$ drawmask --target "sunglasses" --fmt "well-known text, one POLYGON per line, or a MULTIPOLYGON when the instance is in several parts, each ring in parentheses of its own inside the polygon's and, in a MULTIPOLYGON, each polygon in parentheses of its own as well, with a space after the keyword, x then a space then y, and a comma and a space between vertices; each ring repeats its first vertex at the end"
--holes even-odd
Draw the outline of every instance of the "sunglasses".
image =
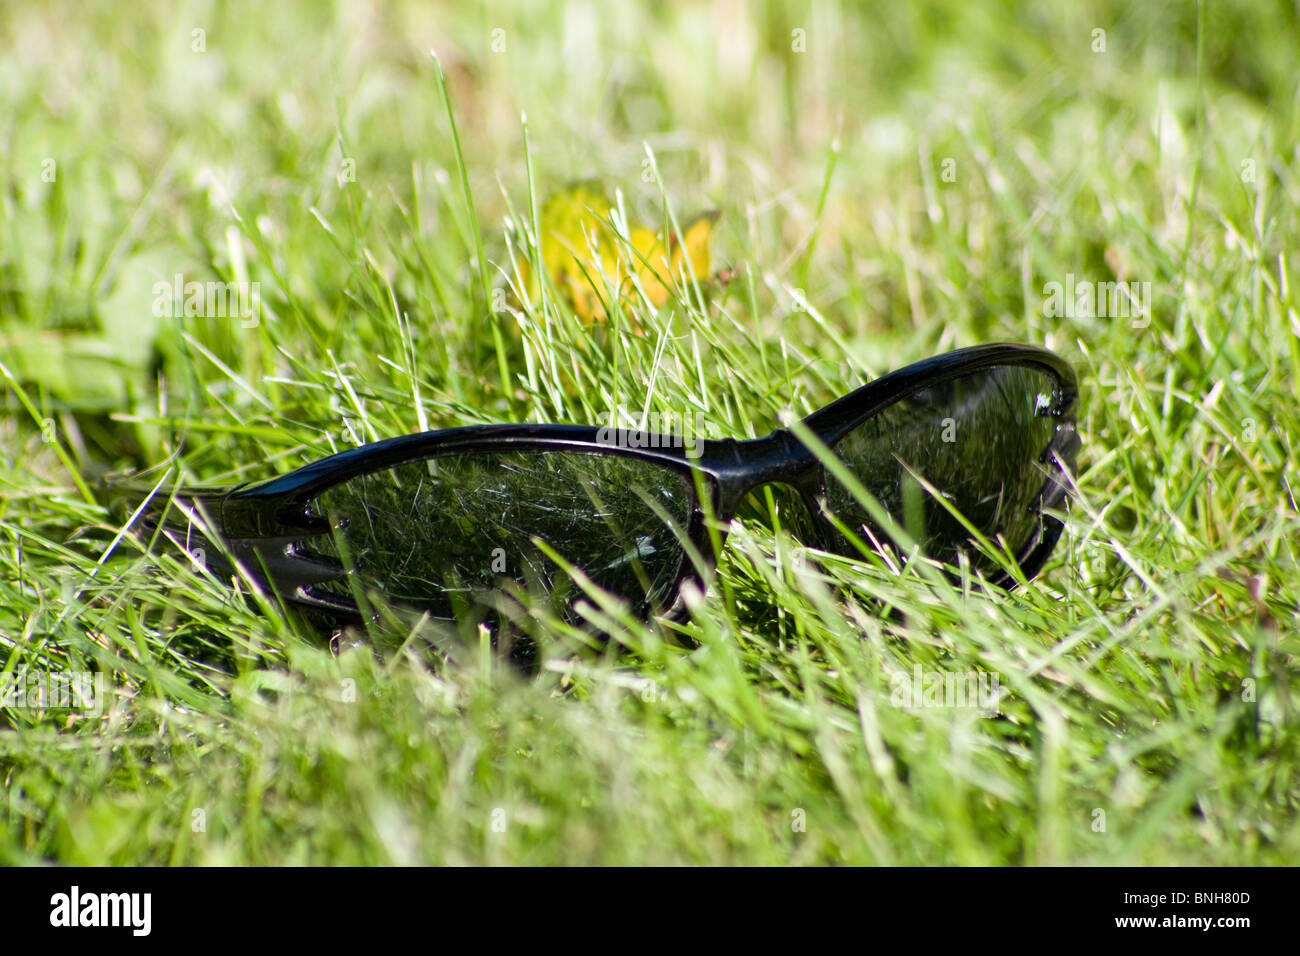
POLYGON ((859 388, 791 427, 754 440, 697 440, 633 430, 565 425, 496 425, 456 428, 394 438, 345 451, 260 483, 168 493, 139 482, 113 485, 116 498, 131 505, 142 529, 192 544, 197 511, 215 544, 206 563, 216 571, 233 574, 232 558, 289 604, 314 609, 340 621, 364 620, 378 603, 452 619, 509 601, 542 600, 572 620, 577 603, 595 587, 616 596, 641 617, 680 613, 688 581, 703 592, 712 576, 727 527, 748 495, 766 485, 789 486, 806 506, 816 547, 852 558, 890 551, 908 558, 919 555, 953 568, 966 562, 994 585, 1009 587, 1040 572, 1062 532, 1061 515, 1080 443, 1075 428, 1076 376, 1055 353, 1024 345, 992 344, 950 352, 903 368, 859 388))

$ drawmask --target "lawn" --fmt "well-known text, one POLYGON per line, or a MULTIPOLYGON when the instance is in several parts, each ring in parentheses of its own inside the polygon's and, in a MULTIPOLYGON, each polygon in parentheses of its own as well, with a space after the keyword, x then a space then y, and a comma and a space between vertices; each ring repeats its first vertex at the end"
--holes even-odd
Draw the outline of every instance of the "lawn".
POLYGON ((1280 864, 1300 862, 1300 530, 1295 443, 1299 438, 1300 15, 1290 3, 675 3, 535 2, 516 4, 3 4, 0 22, 0 691, 93 672, 102 691, 78 708, 12 695, 0 712, 0 863, 169 864, 387 863, 1066 864, 1280 864), (187 482, 232 483, 265 478, 361 443, 433 428, 493 422, 606 423, 613 411, 691 418, 705 437, 758 437, 894 368, 957 347, 1001 340, 1046 345, 1079 372, 1081 454, 1067 531, 1042 576, 1010 592, 929 573, 923 565, 852 560, 805 546, 785 498, 761 493, 733 524, 716 582, 680 628, 607 611, 611 642, 596 646, 554 621, 543 628, 540 667, 521 671, 473 636, 445 656, 392 629, 330 643, 243 578, 222 581, 201 562, 138 538, 101 504, 99 478, 169 462, 187 482), (552 286, 523 297, 514 260, 549 195, 598 178, 631 220, 655 228, 717 209, 709 275, 655 304, 631 298, 586 322, 552 286), (1003 692, 997 713, 900 701, 899 682, 916 673, 995 676, 1003 692), (173 290, 195 281, 257 290, 253 307, 188 315, 173 290))

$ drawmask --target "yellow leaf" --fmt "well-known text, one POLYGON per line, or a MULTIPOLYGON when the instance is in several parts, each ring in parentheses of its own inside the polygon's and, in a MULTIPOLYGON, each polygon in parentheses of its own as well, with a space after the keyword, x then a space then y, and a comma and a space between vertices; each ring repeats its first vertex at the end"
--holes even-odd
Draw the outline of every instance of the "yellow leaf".
POLYGON ((657 244, 655 248, 656 257, 645 257, 655 271, 644 268, 639 274, 648 296, 656 307, 663 306, 670 294, 669 289, 660 282, 654 273, 661 275, 670 282, 689 286, 690 281, 704 282, 709 279, 710 267, 709 241, 720 212, 715 210, 701 214, 688 223, 681 238, 674 234, 671 238, 670 245, 671 254, 669 260, 665 262, 657 244))
MULTIPOLYGON (((606 277, 614 283, 629 305, 639 300, 638 286, 657 309, 669 299, 671 286, 693 276, 700 282, 708 280, 710 267, 709 243, 719 212, 712 211, 693 218, 684 230, 684 238, 672 236, 665 251, 662 235, 642 226, 629 226, 626 242, 615 233, 607 218, 613 205, 597 181, 582 181, 552 195, 539 212, 541 261, 556 290, 568 301, 577 316, 586 324, 605 320, 606 277)), ((528 257, 519 254, 515 263, 530 300, 537 303, 541 291, 528 257)))

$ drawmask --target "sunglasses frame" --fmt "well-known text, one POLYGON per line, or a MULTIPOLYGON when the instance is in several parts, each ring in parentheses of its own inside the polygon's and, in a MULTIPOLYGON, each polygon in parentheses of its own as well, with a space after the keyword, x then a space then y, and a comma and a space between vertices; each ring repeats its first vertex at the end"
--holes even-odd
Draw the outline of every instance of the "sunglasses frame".
MULTIPOLYGON (((177 502, 206 516, 230 555, 290 604, 311 608, 350 623, 363 619, 355 604, 315 586, 346 578, 345 569, 312 556, 301 547, 307 539, 331 532, 329 521, 311 512, 310 503, 324 490, 362 475, 410 462, 459 453, 535 450, 577 451, 629 456, 657 462, 685 476, 692 484, 692 513, 685 537, 715 569, 717 560, 693 476, 699 473, 711 498, 711 513, 720 525, 719 549, 726 545, 727 527, 748 494, 766 485, 788 485, 802 497, 825 547, 830 526, 817 501, 827 477, 823 463, 787 428, 756 439, 696 439, 688 449, 682 439, 620 429, 611 443, 608 428, 559 424, 503 424, 460 427, 397 437, 341 452, 265 481, 218 488, 180 489, 169 495, 155 494, 156 508, 145 516, 143 526, 153 532, 163 528, 190 536, 191 524, 170 519, 169 506, 177 502), (627 436, 636 436, 636 448, 625 443, 627 436)), ((993 366, 1033 366, 1053 374, 1060 387, 1055 436, 1038 461, 1048 468, 1046 482, 1032 505, 1042 518, 1042 531, 1016 559, 1026 580, 1041 571, 1063 530, 1061 519, 1045 510, 1067 504, 1069 478, 1079 446, 1073 413, 1078 393, 1076 373, 1063 358, 1042 348, 1012 343, 996 343, 957 350, 914 363, 864 385, 803 419, 803 425, 829 449, 869 418, 908 394, 993 366)), ((682 590, 688 580, 704 591, 706 582, 685 548, 673 590, 675 601, 669 608, 640 607, 640 614, 664 611, 678 617, 683 609, 682 590)), ((138 504, 156 487, 135 482, 110 483, 111 491, 138 504)), ((1016 579, 1000 570, 988 579, 997 586, 1013 587, 1016 579)), ((223 571, 235 570, 217 557, 223 571)))

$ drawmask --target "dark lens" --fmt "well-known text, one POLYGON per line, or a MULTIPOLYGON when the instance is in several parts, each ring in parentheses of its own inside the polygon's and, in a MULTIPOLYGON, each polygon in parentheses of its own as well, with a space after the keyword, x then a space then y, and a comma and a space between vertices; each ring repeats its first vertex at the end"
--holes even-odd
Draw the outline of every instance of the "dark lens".
MULTIPOLYGON (((970 533, 918 479, 923 479, 992 543, 1003 542, 1013 555, 1020 556, 1037 541, 1043 522, 1036 504, 1049 479, 1043 459, 1061 422, 1062 389, 1055 375, 1036 366, 1012 365, 985 368, 911 393, 864 421, 833 448, 837 455, 882 508, 889 520, 878 523, 841 483, 827 476, 826 506, 842 522, 867 541, 895 542, 899 528, 929 556, 951 564, 970 546, 970 533)), ((985 567, 983 559, 971 555, 977 567, 985 567)))
POLYGON ((533 541, 538 539, 605 589, 641 608, 659 608, 672 602, 684 551, 679 539, 693 512, 694 488, 688 477, 666 466, 633 456, 563 451, 525 450, 453 454, 407 463, 352 479, 323 492, 311 506, 314 513, 327 516, 335 532, 312 542, 314 550, 355 570, 366 590, 379 590, 388 601, 451 618, 470 606, 494 603, 504 593, 546 596, 562 614, 583 592, 533 541))

